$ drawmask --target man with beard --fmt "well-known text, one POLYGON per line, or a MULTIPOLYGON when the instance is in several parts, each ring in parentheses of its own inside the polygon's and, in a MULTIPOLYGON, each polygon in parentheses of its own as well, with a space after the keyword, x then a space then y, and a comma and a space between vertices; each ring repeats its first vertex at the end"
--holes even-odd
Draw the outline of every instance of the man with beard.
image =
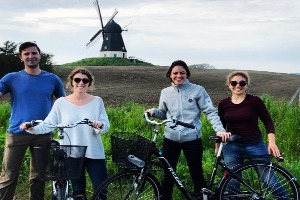
POLYGON ((9 127, 7 131, 3 157, 2 170, 0 178, 0 200, 12 200, 14 196, 15 191, 18 180, 19 172, 22 165, 24 156, 27 149, 29 147, 31 157, 30 164, 30 183, 29 200, 40 200, 44 199, 44 192, 45 182, 38 177, 37 165, 35 159, 35 155, 33 147, 36 145, 41 145, 50 144, 52 134, 50 133, 43 135, 35 135, 29 134, 25 131, 21 130, 19 127, 24 121, 28 121, 40 119, 42 120, 46 118, 52 107, 54 98, 65 96, 65 92, 63 84, 60 78, 54 74, 41 70, 39 64, 41 57, 41 51, 35 42, 23 42, 19 48, 19 57, 24 64, 24 70, 19 71, 6 74, 0 81, 0 97, 10 92, 11 100, 11 115, 9 121, 9 127))

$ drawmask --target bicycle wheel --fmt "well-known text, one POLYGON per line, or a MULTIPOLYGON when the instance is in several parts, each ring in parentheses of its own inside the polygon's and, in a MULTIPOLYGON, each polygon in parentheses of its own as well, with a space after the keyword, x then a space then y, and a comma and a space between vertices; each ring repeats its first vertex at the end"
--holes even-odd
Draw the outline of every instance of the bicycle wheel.
POLYGON ((141 177, 139 177, 140 170, 127 170, 112 176, 103 183, 97 190, 94 194, 92 198, 94 200, 138 200, 159 200, 160 190, 161 192, 159 183, 155 177, 151 174, 147 174, 141 177))
POLYGON ((299 199, 299 195, 298 184, 295 177, 287 170, 280 166, 274 163, 267 162, 263 162, 259 161, 259 163, 250 162, 243 164, 239 166, 233 170, 235 174, 242 178, 248 186, 241 183, 235 178, 227 174, 221 181, 217 193, 218 199, 262 199, 266 200, 283 199, 299 199), (251 186, 251 190, 249 186, 251 186))
POLYGON ((66 198, 66 193, 67 185, 66 181, 59 181, 58 183, 57 181, 56 188, 56 200, 65 200, 66 198))

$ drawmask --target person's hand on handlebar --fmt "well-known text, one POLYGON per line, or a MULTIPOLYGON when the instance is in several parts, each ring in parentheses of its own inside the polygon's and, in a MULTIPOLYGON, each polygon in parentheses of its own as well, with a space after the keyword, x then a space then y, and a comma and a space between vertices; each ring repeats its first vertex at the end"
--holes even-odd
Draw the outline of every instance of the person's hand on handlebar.
MULTIPOLYGON (((222 138, 223 143, 224 142, 230 137, 231 133, 229 132, 217 132, 216 135, 222 138)), ((220 144, 218 143, 216 143, 215 146, 215 155, 217 155, 217 152, 218 154, 220 144)))
POLYGON ((149 109, 144 112, 150 113, 149 114, 149 116, 153 116, 154 112, 153 114, 153 109, 149 109))
POLYGON ((101 129, 103 127, 103 123, 100 121, 95 121, 97 120, 93 121, 92 120, 92 125, 94 128, 101 129))
POLYGON ((42 120, 33 120, 29 122, 24 122, 19 128, 22 130, 31 130, 33 126, 35 126, 42 122, 42 120))
POLYGON ((22 130, 27 130, 32 129, 31 122, 24 122, 19 128, 22 130))
POLYGON ((225 141, 230 137, 231 133, 229 132, 217 132, 216 135, 220 137, 221 137, 223 142, 227 142, 225 141))

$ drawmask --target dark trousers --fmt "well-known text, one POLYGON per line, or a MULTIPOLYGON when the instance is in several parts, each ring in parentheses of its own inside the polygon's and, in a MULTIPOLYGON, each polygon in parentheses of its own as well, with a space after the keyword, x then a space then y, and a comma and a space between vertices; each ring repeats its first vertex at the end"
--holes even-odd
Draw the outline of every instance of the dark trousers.
POLYGON ((85 195, 86 193, 86 185, 85 170, 86 170, 89 176, 92 183, 93 188, 94 192, 106 178, 107 180, 107 173, 106 160, 104 159, 95 159, 85 158, 83 166, 81 171, 81 175, 79 179, 75 179, 71 180, 72 184, 73 190, 74 195, 82 194, 85 195))
POLYGON ((50 144, 51 138, 51 134, 31 135, 33 134, 18 134, 6 133, 6 140, 3 157, 2 170, 0 178, 0 200, 12 200, 14 195, 18 180, 19 173, 20 171, 27 148, 29 147, 31 156, 30 161, 30 191, 28 199, 33 200, 39 200, 44 199, 44 190, 45 184, 43 180, 39 178, 39 173, 36 161, 36 155, 33 147, 36 145, 43 145, 50 144))
MULTIPOLYGON (((201 139, 199 139, 182 143, 175 142, 168 139, 164 138, 163 143, 163 154, 175 171, 176 171, 176 167, 182 149, 185 156, 193 183, 195 192, 200 192, 202 188, 206 187, 206 183, 204 178, 202 166, 202 156, 203 150, 202 143, 201 139)), ((166 174, 165 172, 162 180, 163 200, 171 200, 173 191, 174 182, 171 177, 166 174)))

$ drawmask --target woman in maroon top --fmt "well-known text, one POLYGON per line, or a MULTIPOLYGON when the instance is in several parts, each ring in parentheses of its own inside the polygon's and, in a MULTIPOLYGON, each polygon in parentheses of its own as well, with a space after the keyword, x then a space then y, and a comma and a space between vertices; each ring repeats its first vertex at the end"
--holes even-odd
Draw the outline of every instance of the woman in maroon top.
POLYGON ((231 97, 224 99, 219 102, 218 111, 219 115, 224 127, 229 132, 233 135, 238 135, 242 137, 237 142, 227 143, 224 147, 223 151, 225 162, 227 163, 235 162, 235 164, 239 164, 242 162, 238 159, 243 155, 251 156, 252 155, 263 155, 273 153, 274 156, 279 156, 280 152, 275 142, 275 130, 273 121, 263 101, 259 97, 252 95, 246 93, 250 82, 250 79, 247 73, 239 71, 231 72, 227 77, 227 84, 231 92, 231 97), (258 118, 262 121, 265 127, 268 137, 269 142, 268 147, 264 143, 262 135, 258 125, 258 118))
MULTIPOLYGON (((231 96, 220 101, 218 107, 218 112, 224 128, 233 135, 238 135, 242 137, 238 140, 233 142, 227 142, 223 148, 223 155, 226 165, 232 168, 244 162, 244 157, 253 158, 258 155, 266 155, 271 153, 275 156, 280 156, 280 152, 275 142, 275 130, 273 121, 263 101, 259 97, 252 95, 246 93, 250 82, 250 79, 247 73, 239 71, 231 72, 227 77, 227 84, 231 92, 231 96), (259 128, 258 123, 259 118, 263 123, 267 132, 269 143, 267 147, 263 140, 262 134, 259 128)), ((275 192, 281 192, 282 187, 277 187, 281 189, 275 192)), ((265 157, 256 159, 269 159, 265 157)), ((232 187, 238 188, 238 184, 232 187)))

